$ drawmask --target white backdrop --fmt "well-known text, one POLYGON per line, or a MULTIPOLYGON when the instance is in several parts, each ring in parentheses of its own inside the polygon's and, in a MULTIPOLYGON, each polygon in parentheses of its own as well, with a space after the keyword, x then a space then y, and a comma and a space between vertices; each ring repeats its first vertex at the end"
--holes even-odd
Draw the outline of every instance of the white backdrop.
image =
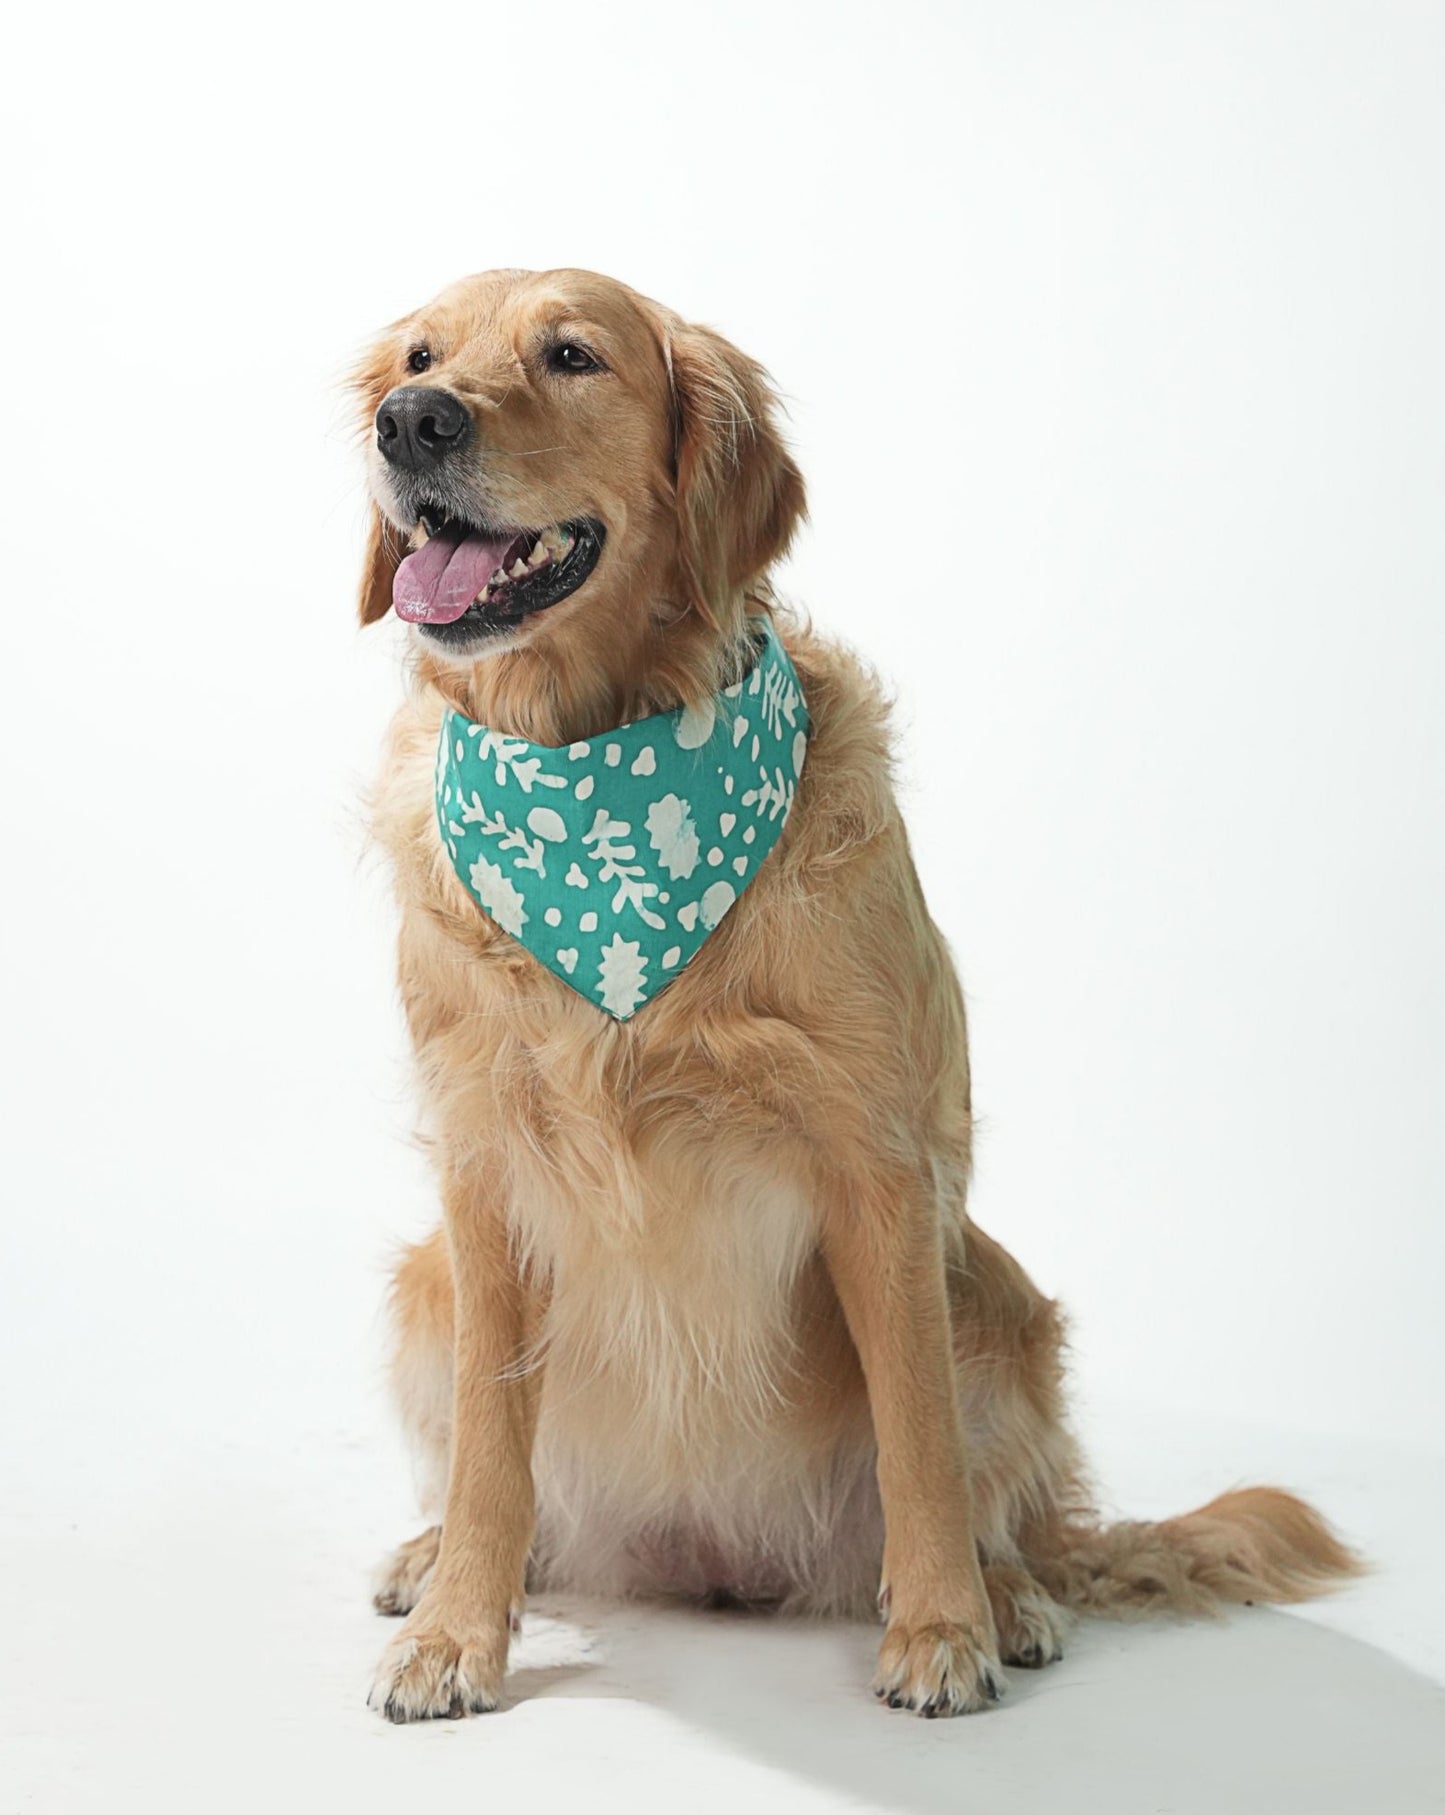
POLYGON ((926 889, 970 992, 981 1130, 976 1215, 1072 1306, 1081 1393, 1356 1441, 1437 1442, 1442 1355, 1442 775, 1445 771, 1444 13, 1430 4, 975 4, 494 6, 89 10, 29 17, 4 127, 12 180, 3 491, 7 512, 5 1018, 7 1260, 0 1283, 11 1508, 148 1507, 194 1454, 302 1452, 316 1433, 373 1429, 384 1258, 434 1214, 410 1127, 384 883, 362 854, 359 802, 397 686, 392 629, 360 636, 351 602, 363 518, 359 467, 336 382, 367 335, 459 273, 492 265, 591 265, 717 326, 769 365, 786 393, 813 511, 782 588, 874 659, 897 692, 907 801, 926 889))

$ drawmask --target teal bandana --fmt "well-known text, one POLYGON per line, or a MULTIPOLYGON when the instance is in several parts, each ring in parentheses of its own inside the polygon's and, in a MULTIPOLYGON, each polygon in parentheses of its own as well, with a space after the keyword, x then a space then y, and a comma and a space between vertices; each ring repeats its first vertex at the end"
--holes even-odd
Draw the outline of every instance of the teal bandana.
POLYGON ((627 1019, 681 972, 756 874, 787 823, 806 753, 809 721, 797 673, 767 619, 750 619, 759 655, 748 673, 700 708, 674 708, 569 746, 538 745, 479 725, 450 710, 441 725, 436 784, 438 826, 458 876, 487 914, 568 985, 618 1020, 627 1019))

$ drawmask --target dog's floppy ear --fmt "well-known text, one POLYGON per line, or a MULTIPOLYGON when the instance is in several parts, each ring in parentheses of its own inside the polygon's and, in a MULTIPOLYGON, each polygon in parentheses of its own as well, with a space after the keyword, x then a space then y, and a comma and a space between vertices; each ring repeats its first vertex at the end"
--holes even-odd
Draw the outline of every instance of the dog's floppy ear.
POLYGON ((398 530, 385 519, 376 505, 372 504, 358 598, 358 609, 361 625, 368 625, 382 618, 391 607, 393 579, 406 550, 405 542, 398 530))
POLYGON ((665 340, 674 411, 675 496, 678 514, 680 566, 690 605, 718 627, 736 615, 745 588, 782 557, 807 510, 803 480, 776 427, 778 400, 763 368, 710 329, 671 322, 665 340))
MULTIPOLYGON (((358 598, 358 613, 363 627, 382 618, 391 607, 393 577, 407 550, 405 538, 385 518, 374 502, 369 505, 368 531, 358 598)), ((395 379, 397 364, 397 338, 413 319, 405 316, 392 323, 382 336, 362 352, 344 382, 355 404, 357 433, 364 439, 372 436, 376 411, 395 379)))

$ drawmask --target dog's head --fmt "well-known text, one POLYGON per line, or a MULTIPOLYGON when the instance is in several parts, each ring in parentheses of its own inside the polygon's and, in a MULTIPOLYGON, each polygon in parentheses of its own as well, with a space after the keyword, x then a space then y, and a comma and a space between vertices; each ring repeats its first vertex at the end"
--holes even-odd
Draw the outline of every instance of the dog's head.
POLYGON ((362 622, 378 619, 394 604, 434 663, 468 667, 493 655, 580 640, 595 651, 635 645, 639 634, 692 621, 726 637, 739 630, 748 589, 782 555, 805 508, 802 481, 776 430, 774 396, 760 367, 711 331, 691 326, 616 281, 581 271, 495 271, 463 280, 384 333, 353 376, 365 416, 373 516, 360 598, 362 622))

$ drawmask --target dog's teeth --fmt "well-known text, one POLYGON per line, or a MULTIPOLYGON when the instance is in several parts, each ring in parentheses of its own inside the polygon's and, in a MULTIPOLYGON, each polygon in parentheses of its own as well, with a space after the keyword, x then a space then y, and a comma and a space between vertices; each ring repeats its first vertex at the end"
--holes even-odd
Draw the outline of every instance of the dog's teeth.
POLYGON ((519 557, 515 562, 510 570, 510 576, 514 579, 524 577, 529 570, 525 561, 519 557))
POLYGON ((527 560, 528 567, 534 569, 546 562, 549 556, 543 540, 539 539, 534 546, 527 560))

